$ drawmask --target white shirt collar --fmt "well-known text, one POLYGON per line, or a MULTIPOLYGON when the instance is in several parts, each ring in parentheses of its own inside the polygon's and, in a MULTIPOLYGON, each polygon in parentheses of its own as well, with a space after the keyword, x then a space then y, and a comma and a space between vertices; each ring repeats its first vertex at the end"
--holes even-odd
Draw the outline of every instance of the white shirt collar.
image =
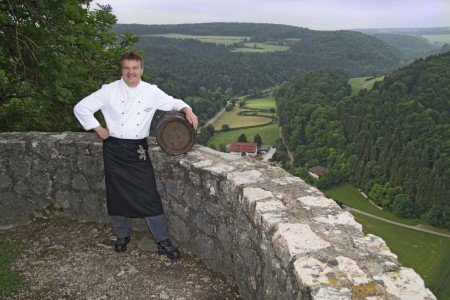
POLYGON ((140 80, 139 84, 135 87, 129 87, 125 82, 123 79, 123 77, 121 77, 119 86, 123 89, 127 91, 137 91, 138 89, 141 85, 142 80, 140 80))

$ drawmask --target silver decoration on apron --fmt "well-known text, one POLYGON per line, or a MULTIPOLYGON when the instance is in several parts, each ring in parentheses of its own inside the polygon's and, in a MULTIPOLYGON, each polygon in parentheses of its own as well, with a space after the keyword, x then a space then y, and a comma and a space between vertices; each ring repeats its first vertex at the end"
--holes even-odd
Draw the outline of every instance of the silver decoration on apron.
POLYGON ((145 149, 141 146, 143 145, 139 145, 139 150, 138 148, 137 152, 139 155, 139 159, 147 160, 145 159, 147 158, 145 149))

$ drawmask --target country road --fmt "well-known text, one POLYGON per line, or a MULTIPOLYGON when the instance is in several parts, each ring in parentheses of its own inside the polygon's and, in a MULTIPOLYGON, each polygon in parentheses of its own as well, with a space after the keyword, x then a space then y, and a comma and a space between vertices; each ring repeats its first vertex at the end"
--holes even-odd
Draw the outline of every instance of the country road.
POLYGON ((407 228, 418 231, 426 232, 427 233, 441 236, 445 237, 450 238, 450 235, 433 231, 428 229, 422 228, 415 226, 406 225, 398 222, 393 221, 377 216, 368 213, 363 211, 346 206, 343 206, 344 209, 348 211, 353 211, 373 218, 389 223, 399 226, 407 228))
POLYGON ((218 112, 215 116, 208 121, 205 125, 206 127, 206 125, 214 123, 226 110, 224 107, 222 110, 218 112))

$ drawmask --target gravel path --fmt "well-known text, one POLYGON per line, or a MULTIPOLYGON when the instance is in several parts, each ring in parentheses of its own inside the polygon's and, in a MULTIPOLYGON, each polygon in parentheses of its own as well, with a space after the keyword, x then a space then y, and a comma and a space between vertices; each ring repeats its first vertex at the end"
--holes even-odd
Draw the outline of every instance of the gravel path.
POLYGON ((228 283, 223 275, 208 270, 204 264, 181 248, 182 258, 173 261, 156 253, 156 246, 152 248, 147 232, 133 232, 127 252, 121 253, 114 252, 113 247, 115 239, 108 224, 77 222, 65 219, 36 219, 28 225, 0 230, 0 236, 9 237, 17 242, 19 259, 12 264, 12 268, 20 273, 25 287, 19 292, 5 299, 37 300, 52 299, 90 299, 94 300, 121 299, 174 299, 178 300, 205 299, 241 299, 233 286, 228 283))

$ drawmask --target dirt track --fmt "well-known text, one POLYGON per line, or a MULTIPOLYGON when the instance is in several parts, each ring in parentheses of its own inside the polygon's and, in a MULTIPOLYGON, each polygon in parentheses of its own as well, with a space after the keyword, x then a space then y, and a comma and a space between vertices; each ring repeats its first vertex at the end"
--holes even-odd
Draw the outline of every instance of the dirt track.
POLYGON ((450 238, 450 235, 430 230, 419 225, 417 226, 412 226, 393 221, 377 216, 367 213, 363 211, 346 206, 345 205, 345 209, 349 211, 353 211, 373 218, 389 223, 399 226, 411 229, 441 236, 445 237, 450 238))

